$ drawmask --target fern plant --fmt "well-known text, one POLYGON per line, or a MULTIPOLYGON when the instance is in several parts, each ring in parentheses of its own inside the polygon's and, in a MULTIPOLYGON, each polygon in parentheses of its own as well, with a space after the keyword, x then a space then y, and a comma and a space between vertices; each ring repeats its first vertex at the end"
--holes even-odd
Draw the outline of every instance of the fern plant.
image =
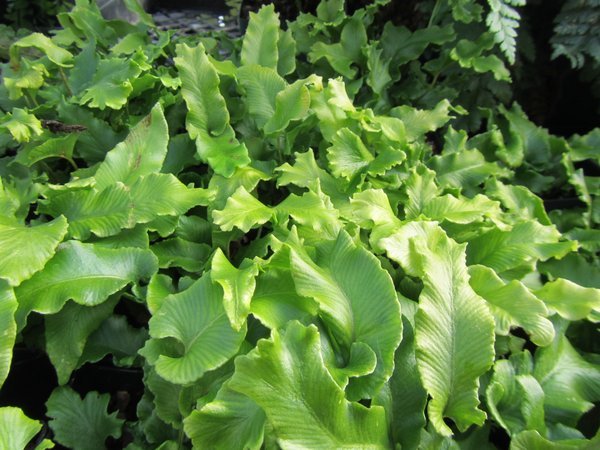
POLYGON ((486 18, 486 23, 490 31, 493 33, 495 42, 499 44, 500 48, 511 64, 515 63, 517 30, 520 23, 520 14, 514 7, 524 6, 527 0, 488 0, 490 10, 486 18))
POLYGON ((586 56, 591 57, 596 64, 600 63, 600 0, 567 0, 555 20, 554 35, 551 40, 553 49, 552 58, 554 59, 562 55, 568 58, 573 68, 581 68, 585 64, 586 56))

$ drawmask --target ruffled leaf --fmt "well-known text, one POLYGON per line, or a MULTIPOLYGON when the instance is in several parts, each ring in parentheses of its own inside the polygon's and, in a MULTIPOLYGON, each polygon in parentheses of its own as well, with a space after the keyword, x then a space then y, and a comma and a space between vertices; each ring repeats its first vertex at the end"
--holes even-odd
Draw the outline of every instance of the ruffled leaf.
POLYGON ((43 268, 55 253, 56 249, 66 234, 68 226, 65 218, 61 216, 48 223, 30 227, 19 225, 0 219, 0 279, 6 279, 11 286, 17 286, 43 268))
POLYGON ((313 326, 305 327, 297 322, 291 322, 283 332, 273 331, 271 339, 259 341, 255 350, 246 355, 237 358, 235 372, 229 384, 231 388, 247 396, 257 403, 265 412, 269 422, 273 424, 278 443, 283 449, 302 448, 361 448, 384 449, 389 448, 384 409, 377 406, 367 408, 357 403, 346 401, 343 391, 331 377, 323 362, 318 330, 313 326))
POLYGON ((494 367, 494 373, 486 391, 486 397, 491 414, 497 422, 513 436, 524 430, 536 430, 542 434, 546 434, 546 428, 544 412, 544 392, 536 379, 527 371, 513 365, 512 361, 498 360, 494 367))
POLYGON ((225 207, 219 211, 213 211, 213 215, 214 223, 218 225, 223 231, 229 231, 236 227, 244 232, 248 232, 252 228, 257 225, 261 225, 271 219, 273 212, 271 209, 263 204, 249 193, 243 186, 240 186, 227 201, 225 207))
POLYGON ((223 292, 220 286, 211 281, 210 275, 205 275, 183 292, 167 297, 151 319, 149 325, 151 339, 140 352, 155 368, 159 375, 170 382, 178 384, 187 384, 199 379, 206 372, 220 367, 236 353, 246 334, 246 326, 237 331, 232 328, 223 305, 223 292))
POLYGON ((203 45, 199 43, 197 47, 191 48, 184 44, 177 45, 177 56, 174 60, 180 76, 182 85, 182 94, 187 106, 186 127, 191 138, 195 140, 198 154, 204 162, 208 162, 216 173, 229 178, 237 167, 245 167, 250 161, 247 148, 236 140, 235 134, 229 123, 229 113, 224 99, 219 90, 220 83, 218 73, 209 60, 203 45))
POLYGON ((512 327, 520 327, 530 334, 533 342, 539 346, 547 346, 554 340, 554 329, 552 323, 546 318, 550 315, 544 304, 521 283, 515 280, 506 283, 498 277, 492 269, 479 265, 469 267, 470 285, 478 295, 485 299, 494 317, 496 325, 496 333, 502 335, 508 335, 512 327))
POLYGON ((123 420, 117 418, 115 413, 108 414, 107 409, 110 398, 108 394, 100 395, 96 392, 89 392, 82 401, 79 394, 68 387, 59 387, 54 390, 46 403, 47 411, 47 416, 51 418, 49 424, 54 434, 54 439, 59 443, 74 450, 104 450, 106 446, 105 441, 110 435, 114 438, 120 437, 123 420))
POLYGON ((560 422, 566 425, 574 427, 581 416, 592 408, 595 402, 600 401, 600 366, 587 361, 575 349, 564 335, 558 333, 551 346, 538 349, 535 354, 535 366, 533 374, 540 384, 545 394, 544 406, 547 420, 551 422, 560 422))
POLYGON ((233 328, 238 332, 243 325, 250 311, 250 304, 256 285, 256 276, 258 273, 258 268, 255 264, 250 262, 242 265, 239 269, 233 266, 219 248, 215 253, 212 260, 211 271, 211 279, 222 287, 224 294, 224 304, 225 310, 233 328))
POLYGON ((20 307, 17 312, 17 324, 22 328, 29 312, 34 311, 44 314, 57 313, 70 298, 80 305, 94 306, 102 303, 111 295, 129 284, 144 278, 148 278, 158 270, 156 259, 152 253, 148 250, 130 248, 112 249, 97 247, 93 244, 83 244, 76 241, 68 241, 60 246, 54 257, 46 265, 43 270, 37 273, 14 290, 20 307))
POLYGON ((243 39, 241 55, 240 56, 242 64, 246 66, 256 64, 270 69, 277 70, 279 54, 278 50, 279 32, 280 25, 279 20, 273 5, 267 5, 262 7, 257 13, 250 13, 250 18, 246 32, 243 39))
POLYGON ((530 267, 538 260, 544 261, 552 257, 559 258, 576 249, 576 242, 560 242, 560 233, 552 226, 544 226, 535 221, 519 222, 511 230, 505 231, 496 228, 469 241, 467 252, 469 265, 481 264, 489 267, 500 273, 523 266, 530 267))
POLYGON ((201 409, 195 411, 183 421, 186 434, 191 438, 194 448, 209 448, 227 450, 259 450, 262 446, 266 417, 262 409, 252 400, 248 397, 230 389, 225 383, 217 394, 216 398, 201 409))
POLYGON ((386 249, 389 257, 399 262, 408 273, 422 279, 424 287, 419 296, 419 307, 416 317, 415 329, 418 367, 424 387, 432 398, 428 406, 429 418, 438 433, 451 436, 452 431, 444 421, 444 417, 450 417, 462 431, 472 424, 482 425, 486 417, 485 413, 478 408, 479 401, 477 393, 480 378, 492 365, 494 357, 494 325, 493 318, 483 300, 473 291, 468 282, 469 277, 466 264, 465 245, 460 245, 451 240, 434 222, 408 223, 393 235, 380 241, 380 245, 386 249))
POLYGON ((402 326, 400 309, 391 278, 372 254, 363 248, 354 244, 347 232, 341 231, 335 241, 324 242, 319 246, 316 260, 311 259, 305 252, 292 246, 290 254, 292 275, 299 295, 313 298, 318 302, 321 316, 342 349, 343 366, 350 364, 351 346, 355 343, 367 344, 377 355, 377 366, 372 374, 350 380, 347 390, 350 398, 371 398, 377 390, 392 374, 394 353, 401 340, 402 326))
POLYGON ((581 320, 586 318, 595 311, 600 311, 600 289, 584 287, 565 279, 560 278, 547 283, 540 289, 534 291, 534 294, 546 304, 551 310, 555 311, 561 316, 571 321, 581 320))

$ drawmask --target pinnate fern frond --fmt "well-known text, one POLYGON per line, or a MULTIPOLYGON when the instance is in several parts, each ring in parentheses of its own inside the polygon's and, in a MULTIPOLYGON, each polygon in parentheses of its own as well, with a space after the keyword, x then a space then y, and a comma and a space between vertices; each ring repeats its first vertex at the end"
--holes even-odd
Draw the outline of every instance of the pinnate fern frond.
POLYGON ((526 0, 488 0, 490 10, 487 16, 486 21, 487 26, 494 36, 495 42, 499 44, 501 50, 511 64, 515 63, 517 30, 520 23, 520 13, 514 8, 526 5, 526 0))
POLYGON ((551 42, 553 49, 552 60, 562 55, 568 58, 573 68, 581 68, 584 64, 587 56, 592 58, 596 63, 600 63, 600 0, 567 0, 554 20, 555 24, 554 33, 551 42))

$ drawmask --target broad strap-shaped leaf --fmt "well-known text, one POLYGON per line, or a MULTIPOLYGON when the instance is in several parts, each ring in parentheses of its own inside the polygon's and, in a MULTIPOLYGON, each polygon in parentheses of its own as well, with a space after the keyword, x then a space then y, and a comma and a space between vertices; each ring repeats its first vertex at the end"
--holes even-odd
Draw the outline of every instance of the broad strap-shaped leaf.
POLYGON ((246 326, 237 331, 232 328, 223 305, 223 291, 219 285, 213 283, 209 274, 206 274, 184 291, 167 297, 149 322, 150 334, 152 338, 140 352, 155 368, 159 375, 172 383, 181 384, 191 383, 199 379, 205 372, 218 368, 235 355, 246 334, 246 326), (179 343, 179 351, 172 344, 173 339, 179 343))
MULTIPOLYGON (((30 442, 42 428, 42 424, 35 420, 31 419, 24 414, 22 410, 16 407, 6 406, 0 408, 0 449, 7 450, 21 450, 27 448, 30 442)), ((41 448, 51 448, 51 446, 44 446, 41 448)), ((48 444, 49 442, 45 441, 41 444, 48 444)))
POLYGON ((68 226, 66 218, 61 216, 50 222, 35 226, 23 226, 0 218, 0 279, 4 279, 12 286, 17 286, 43 268, 47 261, 51 259, 60 243, 66 234, 68 226))
POLYGON ((520 327, 530 334, 533 342, 539 346, 547 346, 554 340, 554 327, 548 319, 549 313, 545 305, 520 282, 515 280, 506 283, 491 269, 485 266, 475 265, 469 267, 469 282, 474 291, 487 302, 496 324, 496 333, 500 335, 508 335, 512 327, 520 327))
POLYGON ((14 295, 14 291, 4 280, 0 280, 0 330, 3 330, 0 336, 0 388, 1 388, 10 370, 14 345, 17 333, 17 329, 14 317, 17 307, 17 301, 14 295))
POLYGON ((159 267, 163 268, 174 267, 180 267, 189 272, 201 272, 212 252, 211 246, 188 241, 180 238, 171 238, 157 242, 150 247, 153 253, 158 257, 159 267))
POLYGON ((335 241, 324 242, 318 249, 316 260, 311 259, 306 253, 299 248, 291 247, 290 256, 292 274, 298 293, 303 296, 312 298, 318 302, 321 316, 329 329, 334 339, 342 348, 344 363, 341 367, 350 364, 350 349, 355 342, 368 345, 377 357, 377 366, 372 374, 358 378, 351 378, 347 390, 350 399, 371 398, 375 393, 392 374, 394 353, 400 342, 402 335, 402 327, 400 307, 391 278, 374 255, 362 247, 355 244, 345 231, 341 231, 335 241))
POLYGON ((45 316, 45 333, 46 351, 57 373, 59 385, 63 385, 68 382, 72 372, 77 366, 86 344, 87 339, 112 312, 116 303, 117 297, 93 307, 83 306, 73 302, 68 302, 58 313, 45 316))
MULTIPOLYGON (((536 379, 527 371, 514 366, 512 361, 506 360, 497 360, 494 366, 494 373, 486 390, 487 403, 492 417, 512 436, 524 430, 536 430, 545 435, 546 429, 544 411, 544 392, 536 379)), ((530 355, 526 360, 531 364, 530 355)))
POLYGON ((248 232, 252 228, 257 225, 261 225, 270 220, 273 214, 272 209, 262 203, 248 192, 243 186, 240 186, 227 201, 225 207, 221 210, 212 212, 214 222, 224 231, 229 231, 236 227, 244 232, 248 232))
POLYGON ((282 77, 290 74, 296 69, 296 44, 291 30, 289 27, 286 31, 279 29, 278 53, 277 70, 282 77))
POLYGON ((93 233, 99 237, 116 235, 123 229, 130 229, 139 223, 148 223, 165 216, 176 216, 184 213, 194 206, 208 204, 210 195, 207 190, 199 188, 188 188, 172 174, 153 173, 139 178, 130 186, 126 186, 120 182, 110 186, 99 192, 94 189, 87 189, 60 191, 51 194, 45 204, 39 206, 42 212, 54 215, 62 214, 68 219, 70 236, 81 239, 87 239, 93 233))
POLYGON ((120 437, 123 420, 117 418, 117 412, 108 414, 107 409, 110 398, 108 394, 101 395, 93 391, 88 393, 82 401, 78 393, 68 387, 59 387, 54 390, 46 403, 47 411, 47 416, 51 418, 49 424, 54 434, 55 441, 74 450, 104 450, 106 446, 105 441, 108 436, 115 438, 120 437))
POLYGON ((95 188, 100 191, 119 182, 129 186, 143 176, 159 172, 162 166, 167 153, 168 139, 168 129, 161 105, 157 103, 148 115, 138 122, 132 129, 124 141, 120 143, 106 155, 105 159, 99 167, 94 177, 96 181, 95 188))
POLYGON ((233 174, 236 168, 246 166, 250 161, 245 145, 238 142, 234 132, 229 123, 229 113, 224 99, 219 90, 219 76, 209 59, 202 44, 200 42, 197 47, 191 48, 184 44, 177 45, 177 56, 174 60, 182 82, 182 94, 187 106, 186 127, 191 138, 196 141, 198 154, 202 160, 210 164, 217 174, 229 177, 233 174))
POLYGON ((188 107, 188 113, 186 119, 186 126, 192 139, 196 139, 199 131, 203 131, 213 136, 221 135, 229 123, 229 114, 224 99, 219 90, 219 78, 207 55, 203 45, 199 43, 197 47, 191 48, 184 44, 178 45, 176 51, 178 56, 174 60, 182 82, 182 95, 188 107))
POLYGON ((311 298, 300 296, 296 290, 290 269, 289 247, 282 247, 271 259, 268 264, 256 278, 256 286, 250 305, 252 314, 266 326, 272 329, 283 328, 289 321, 296 320, 304 323, 318 314, 318 304, 311 298))
POLYGON ((535 221, 518 222, 511 230, 501 230, 496 228, 470 240, 467 249, 468 265, 481 264, 489 267, 500 273, 523 266, 531 267, 538 260, 544 261, 552 257, 559 258, 576 249, 576 242, 559 242, 561 236, 554 226, 544 226, 535 221))
POLYGON ((225 310, 233 328, 238 332, 245 322, 250 310, 250 304, 256 285, 256 277, 258 273, 258 266, 249 260, 245 260, 240 268, 234 267, 228 260, 219 247, 213 256, 211 268, 211 279, 222 287, 224 294, 224 304, 225 310))
POLYGON ((541 435, 536 431, 532 430, 528 430, 520 433, 511 440, 510 450, 596 450, 600 444, 600 434, 589 440, 580 438, 566 439, 565 440, 553 441, 541 435))
POLYGON ((190 438, 195 448, 209 448, 221 450, 259 450, 263 442, 264 431, 266 418, 262 409, 250 398, 233 390, 225 383, 221 388, 213 401, 204 406, 200 410, 196 410, 184 420, 184 431, 190 438))
MULTIPOLYGON (((259 129, 263 129, 270 120, 276 125, 275 112, 276 114, 276 101, 279 93, 283 93, 287 84, 283 78, 274 69, 257 65, 246 65, 238 69, 236 76, 239 83, 243 89, 249 114, 253 117, 259 129)), ((279 110, 280 117, 284 113, 279 110)))
POLYGON ((593 402, 600 401, 600 365, 589 362, 580 355, 563 334, 557 332, 556 338, 550 346, 538 349, 535 354, 534 376, 540 384, 545 394, 545 407, 546 419, 551 422, 560 422, 566 425, 574 427, 581 416, 593 407, 593 402))
POLYGON ((19 307, 16 316, 19 329, 24 326, 27 315, 32 311, 44 314, 57 313, 70 298, 81 305, 93 306, 104 302, 108 297, 126 286, 143 278, 150 278, 158 269, 156 259, 150 250, 131 248, 112 249, 97 247, 93 244, 83 244, 76 241, 68 241, 60 246, 55 255, 41 271, 15 289, 19 307))
POLYGON ((438 197, 439 189, 435 181, 436 173, 419 164, 417 167, 410 169, 409 174, 404 187, 408 198, 404 205, 405 214, 407 219, 413 219, 419 216, 431 202, 438 197))
POLYGON ((243 39, 241 55, 240 56, 242 65, 246 66, 254 64, 277 70, 279 57, 278 46, 280 25, 278 15, 275 10, 273 5, 265 5, 256 13, 250 13, 250 18, 246 32, 243 39))
POLYGON ((555 311, 561 316, 571 321, 581 320, 586 318, 595 311, 600 311, 600 289, 585 287, 581 286, 565 279, 559 278, 547 283, 541 288, 533 293, 547 305, 551 310, 555 311))
POLYGON ((283 449, 302 448, 361 448, 384 449, 389 448, 384 410, 376 405, 368 409, 358 403, 346 401, 342 390, 333 379, 324 365, 318 331, 315 326, 305 327, 294 320, 281 332, 274 330, 271 339, 259 341, 256 348, 247 355, 236 358, 236 369, 229 385, 233 389, 249 397, 263 409, 274 430, 278 443, 283 449))
POLYGON ((438 433, 451 436, 452 431, 444 421, 444 417, 450 417, 462 431, 472 424, 483 424, 486 414, 478 408, 479 401, 477 393, 480 378, 492 365, 494 357, 494 320, 484 301, 471 288, 466 264, 465 245, 458 244, 448 237, 434 222, 411 222, 399 229, 394 235, 380 240, 380 244, 387 252, 390 258, 399 262, 408 273, 421 278, 424 286, 419 297, 419 309, 416 315, 415 331, 418 367, 424 387, 432 398, 428 406, 429 418, 438 433))

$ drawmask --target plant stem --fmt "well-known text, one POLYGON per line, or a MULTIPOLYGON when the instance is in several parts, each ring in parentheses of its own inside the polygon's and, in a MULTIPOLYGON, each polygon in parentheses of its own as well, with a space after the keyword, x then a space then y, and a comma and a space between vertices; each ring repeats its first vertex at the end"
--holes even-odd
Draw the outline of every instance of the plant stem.
POLYGON ((440 0, 436 0, 436 2, 433 9, 428 23, 427 28, 429 28, 434 25, 437 14, 438 15, 441 4, 440 0))
POLYGON ((39 105, 35 99, 27 89, 24 89, 23 91, 25 96, 26 101, 27 103, 30 108, 32 104, 34 107, 38 107, 39 105))
POLYGON ((78 170, 79 168, 76 163, 73 159, 74 158, 64 156, 64 160, 65 158, 70 164, 73 168, 74 170, 78 170))
POLYGON ((59 67, 59 72, 63 82, 66 88, 67 92, 69 96, 72 96, 72 92, 69 85, 64 71, 62 67, 59 67))

